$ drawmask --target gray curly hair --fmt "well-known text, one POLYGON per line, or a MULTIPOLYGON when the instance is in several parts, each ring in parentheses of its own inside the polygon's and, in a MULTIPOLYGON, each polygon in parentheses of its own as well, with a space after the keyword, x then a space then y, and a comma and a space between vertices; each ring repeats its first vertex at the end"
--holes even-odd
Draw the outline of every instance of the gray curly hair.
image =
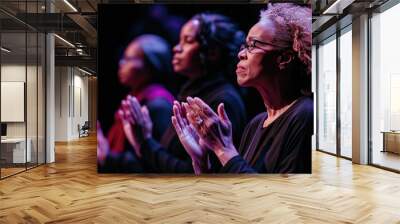
POLYGON ((269 20, 273 22, 276 28, 276 33, 274 43, 281 45, 288 46, 295 52, 303 71, 309 76, 311 73, 311 59, 312 37, 312 24, 311 26, 312 14, 311 7, 308 5, 300 5, 292 3, 277 3, 273 4, 269 4, 267 9, 260 12, 260 22, 267 20, 269 20))

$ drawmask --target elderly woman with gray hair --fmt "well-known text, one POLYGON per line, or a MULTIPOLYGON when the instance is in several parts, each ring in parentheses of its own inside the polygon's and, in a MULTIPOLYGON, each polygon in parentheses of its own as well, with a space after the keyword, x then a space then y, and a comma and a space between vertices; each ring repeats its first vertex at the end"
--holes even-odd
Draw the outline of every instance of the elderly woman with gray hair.
POLYGON ((256 88, 262 97, 266 111, 258 115, 248 124, 244 131, 238 151, 232 142, 232 129, 230 120, 225 111, 225 106, 221 103, 215 113, 202 99, 188 97, 187 102, 179 103, 174 102, 172 121, 180 139, 188 153, 196 163, 201 172, 208 172, 208 159, 206 153, 210 151, 216 155, 223 166, 220 172, 225 173, 311 173, 311 138, 313 131, 313 100, 310 96, 311 56, 311 8, 307 5, 300 5, 289 3, 270 4, 266 10, 261 12, 260 20, 249 31, 245 42, 238 55, 240 61, 237 65, 237 81, 240 86, 256 88))

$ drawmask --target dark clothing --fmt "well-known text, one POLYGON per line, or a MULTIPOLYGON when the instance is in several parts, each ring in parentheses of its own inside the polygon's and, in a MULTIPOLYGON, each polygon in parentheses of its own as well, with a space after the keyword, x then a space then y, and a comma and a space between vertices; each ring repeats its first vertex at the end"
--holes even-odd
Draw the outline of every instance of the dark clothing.
MULTIPOLYGON (((207 76, 195 80, 191 80, 183 86, 180 93, 177 98, 179 102, 185 101, 188 96, 201 98, 206 103, 215 111, 220 103, 224 103, 225 109, 233 127, 233 137, 236 143, 238 143, 246 120, 244 104, 241 97, 235 87, 231 84, 222 76, 207 76)), ((164 134, 159 143, 153 139, 146 141, 143 146, 142 152, 143 156, 142 161, 148 171, 158 173, 193 173, 192 160, 181 144, 179 139, 173 126, 171 125, 164 134)), ((217 172, 222 166, 214 154, 210 154, 210 158, 213 172, 217 172)))
POLYGON ((313 100, 308 97, 301 97, 285 112, 267 127, 263 129, 263 124, 268 116, 266 112, 258 115, 248 124, 244 132, 239 149, 239 155, 233 158, 222 168, 220 172, 227 173, 311 173, 311 139, 313 131, 313 100))
POLYGON ((143 166, 137 158, 136 155, 133 151, 133 149, 130 150, 132 151, 114 152, 110 152, 110 154, 106 156, 105 161, 102 162, 104 163, 98 163, 98 172, 101 173, 139 173, 144 172, 143 166))

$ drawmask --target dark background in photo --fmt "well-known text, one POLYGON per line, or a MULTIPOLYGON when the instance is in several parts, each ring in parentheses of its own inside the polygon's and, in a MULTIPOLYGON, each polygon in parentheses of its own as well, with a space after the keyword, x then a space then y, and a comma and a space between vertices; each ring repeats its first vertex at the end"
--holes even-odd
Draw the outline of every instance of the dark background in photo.
MULTIPOLYGON (((117 74, 119 61, 123 54, 125 48, 135 37, 147 33, 159 35, 168 41, 172 52, 172 47, 178 43, 180 30, 183 24, 196 14, 203 12, 216 12, 227 16, 237 23, 241 30, 246 34, 249 30, 259 19, 260 10, 266 8, 266 4, 187 4, 181 5, 169 4, 165 5, 143 4, 126 5, 122 4, 110 5, 100 5, 99 4, 98 16, 98 118, 106 135, 114 120, 114 113, 119 106, 121 101, 130 90, 124 87, 119 83, 117 74)), ((264 109, 262 100, 258 93, 253 89, 241 89, 247 92, 247 96, 244 100, 246 104, 248 121, 264 109)), ((173 74, 169 81, 168 86, 175 96, 186 79, 178 74, 173 74)))

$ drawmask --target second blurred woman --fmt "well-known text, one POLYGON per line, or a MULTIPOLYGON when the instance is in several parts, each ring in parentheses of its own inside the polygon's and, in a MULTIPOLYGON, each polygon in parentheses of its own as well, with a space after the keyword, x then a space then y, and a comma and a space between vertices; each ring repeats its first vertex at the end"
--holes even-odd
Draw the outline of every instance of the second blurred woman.
MULTIPOLYGON (((171 123, 170 118, 172 111, 172 103, 174 98, 163 84, 165 83, 172 72, 170 46, 165 40, 158 36, 150 34, 145 34, 134 39, 125 49, 124 54, 119 63, 118 76, 120 83, 124 86, 130 88, 130 95, 136 96, 140 103, 145 106, 155 124, 152 130, 152 134, 158 141, 171 123)), ((124 132, 124 124, 122 118, 122 106, 115 114, 115 121, 108 134, 109 148, 106 156, 104 156, 104 161, 99 161, 99 169, 103 172, 141 172, 144 168, 137 162, 134 152, 135 147, 131 147, 130 140, 124 132)))

